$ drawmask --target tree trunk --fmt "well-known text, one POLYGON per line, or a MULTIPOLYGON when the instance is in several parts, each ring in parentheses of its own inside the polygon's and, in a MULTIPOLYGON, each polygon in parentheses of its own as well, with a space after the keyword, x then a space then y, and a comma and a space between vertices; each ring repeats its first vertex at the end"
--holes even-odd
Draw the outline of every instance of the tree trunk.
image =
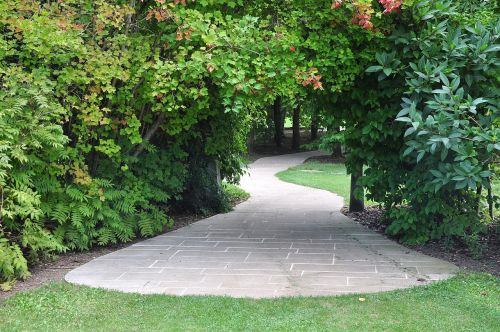
POLYGON ((292 145, 292 149, 295 150, 299 150, 300 146, 300 116, 301 104, 299 98, 297 98, 297 104, 293 112, 293 130, 292 145))
POLYGON ((282 102, 281 97, 277 97, 274 102, 273 109, 275 133, 274 135, 274 139, 277 147, 281 147, 282 145, 282 134, 281 130, 282 126, 281 122, 281 114, 282 102))
POLYGON ((313 141, 317 139, 318 137, 318 119, 317 115, 315 111, 313 111, 313 114, 311 118, 310 138, 311 141, 313 141))
POLYGON ((252 126, 248 135, 247 142, 247 152, 250 154, 254 152, 255 146, 255 142, 256 134, 255 127, 252 123, 252 126))
POLYGON ((210 175, 213 175, 213 179, 216 181, 217 185, 217 186, 221 186, 222 182, 220 166, 220 164, 218 160, 212 159, 208 164, 208 168, 210 169, 211 173, 210 175))
POLYGON ((91 176, 95 176, 99 165, 99 156, 96 150, 94 149, 92 152, 92 160, 90 170, 90 174, 91 176))
POLYGON ((287 113, 287 109, 282 107, 281 118, 281 134, 282 138, 285 138, 285 122, 287 113))
POLYGON ((350 199, 349 208, 349 212, 360 212, 364 210, 364 194, 362 190, 362 188, 360 188, 361 193, 363 193, 361 197, 359 198, 358 198, 353 194, 358 191, 359 184, 359 180, 363 174, 362 168, 363 166, 361 165, 352 171, 351 178, 350 199))
POLYGON ((488 209, 489 215, 493 220, 494 216, 494 209, 493 194, 491 184, 491 178, 488 178, 489 187, 487 191, 487 195, 488 209))
MULTIPOLYGON (((342 157, 342 146, 341 142, 336 142, 333 148, 332 155, 334 157, 342 157)), ((338 127, 334 129, 335 133, 339 133, 340 132, 340 128, 338 127)))
POLYGON ((479 215, 481 207, 481 201, 482 189, 482 185, 479 185, 476 190, 476 213, 479 215))
MULTIPOLYGON (((165 119, 165 114, 161 113, 157 119, 152 125, 146 133, 143 138, 143 142, 150 141, 153 136, 163 123, 165 119)), ((142 152, 144 149, 144 143, 141 143, 136 149, 134 153, 133 154, 134 157, 138 157, 142 152)))

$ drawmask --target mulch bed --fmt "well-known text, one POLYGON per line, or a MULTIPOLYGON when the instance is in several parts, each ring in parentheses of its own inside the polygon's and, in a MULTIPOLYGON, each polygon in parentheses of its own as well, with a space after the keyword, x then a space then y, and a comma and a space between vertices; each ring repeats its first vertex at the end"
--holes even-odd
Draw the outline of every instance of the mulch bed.
POLYGON ((345 158, 343 157, 338 157, 330 155, 325 155, 323 156, 316 156, 310 157, 307 159, 306 159, 304 163, 310 162, 327 163, 331 163, 335 164, 339 163, 343 163, 345 162, 345 158))
MULTIPOLYGON (((474 259, 465 245, 461 243, 456 242, 452 248, 446 248, 443 242, 439 241, 431 241, 422 245, 409 245, 403 244, 404 246, 432 257, 442 259, 450 262, 461 268, 472 271, 486 272, 500 277, 500 247, 496 229, 492 226, 487 235, 480 240, 488 246, 481 259, 474 259)), ((397 238, 391 237, 384 233, 387 226, 384 222, 384 211, 376 207, 367 207, 364 211, 351 213, 344 207, 342 213, 368 228, 383 234, 387 237, 397 241, 397 238)))

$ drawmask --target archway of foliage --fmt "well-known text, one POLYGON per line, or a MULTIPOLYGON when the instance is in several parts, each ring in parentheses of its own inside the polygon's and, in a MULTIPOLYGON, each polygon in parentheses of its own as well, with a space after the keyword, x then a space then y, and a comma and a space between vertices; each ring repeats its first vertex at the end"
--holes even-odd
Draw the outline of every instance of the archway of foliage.
POLYGON ((288 51, 296 36, 292 34, 261 29, 257 18, 246 15, 232 16, 220 10, 209 10, 203 2, 187 5, 178 1, 49 1, 11 0, 0 3, 0 80, 2 87, 0 94, 0 277, 7 287, 14 278, 28 276, 27 261, 52 252, 128 241, 137 235, 150 236, 159 232, 170 222, 168 207, 183 196, 186 189, 203 185, 214 188, 207 190, 212 206, 198 206, 205 201, 201 196, 195 208, 220 210, 224 205, 219 188, 206 173, 213 169, 212 163, 219 163, 223 176, 230 181, 237 178, 242 170, 240 155, 244 151, 248 120, 256 116, 256 106, 273 99, 274 91, 291 89, 310 77, 310 69, 302 65, 298 54, 288 51))
POLYGON ((308 117, 321 119, 332 128, 343 127, 348 168, 359 176, 364 164, 368 167, 361 181, 370 196, 387 206, 391 232, 410 242, 455 235, 476 234, 482 229, 483 203, 496 200, 490 190, 498 161, 498 58, 496 8, 491 2, 459 2, 460 10, 454 13, 443 1, 347 0, 224 1, 220 0, 77 0, 57 1, 7 0, 0 4, 0 281, 6 289, 15 279, 28 276, 28 263, 55 252, 87 249, 93 246, 128 241, 137 236, 153 236, 170 223, 169 208, 181 204, 192 209, 221 211, 226 207, 214 173, 219 164, 222 177, 236 182, 243 169, 241 160, 250 127, 265 120, 271 105, 286 104, 308 117))

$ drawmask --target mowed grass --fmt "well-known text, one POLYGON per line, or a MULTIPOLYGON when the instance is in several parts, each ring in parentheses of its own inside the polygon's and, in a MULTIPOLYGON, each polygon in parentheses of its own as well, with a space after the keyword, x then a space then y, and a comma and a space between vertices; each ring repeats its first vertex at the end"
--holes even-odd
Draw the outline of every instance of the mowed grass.
POLYGON ((303 297, 255 300, 223 297, 176 297, 172 296, 127 294, 60 283, 51 284, 35 290, 17 294, 0 304, 0 331, 13 331, 233 331, 433 331, 500 331, 500 283, 498 278, 484 274, 462 274, 449 280, 410 289, 374 294, 327 297, 303 297))
MULTIPOLYGON (((337 164, 313 162, 308 162, 303 164, 291 167, 284 171, 277 173, 276 176, 283 181, 305 186, 326 190, 339 195, 344 198, 345 205, 348 206, 349 202, 350 184, 350 176, 348 175, 344 164, 337 164)), ((495 178, 492 183, 493 195, 500 196, 500 179, 495 178)), ((377 202, 364 200, 366 205, 377 205, 377 202)), ((495 215, 498 215, 500 208, 496 207, 495 210, 495 215)))
MULTIPOLYGON (((292 167, 287 170, 277 173, 276 176, 283 181, 305 186, 326 190, 336 194, 344 198, 345 205, 349 205, 350 181, 350 176, 348 175, 344 164, 337 164, 313 162, 309 162, 292 167)), ((372 201, 366 201, 365 203, 369 205, 376 205, 376 203, 372 201)))

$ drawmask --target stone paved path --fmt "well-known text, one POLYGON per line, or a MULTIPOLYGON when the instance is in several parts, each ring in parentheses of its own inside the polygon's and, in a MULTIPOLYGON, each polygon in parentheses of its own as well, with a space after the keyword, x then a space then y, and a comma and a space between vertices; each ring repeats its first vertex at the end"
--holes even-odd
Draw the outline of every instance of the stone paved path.
POLYGON ((65 280, 73 283, 131 292, 183 295, 222 295, 252 297, 256 298, 265 297, 303 295, 333 295, 338 294, 382 291, 413 286, 448 277, 457 269, 452 264, 411 251, 357 224, 339 212, 343 202, 342 198, 328 192, 282 182, 273 175, 291 166, 301 163, 307 158, 318 153, 309 152, 260 159, 251 165, 250 175, 243 178, 241 186, 253 195, 247 202, 241 204, 232 212, 211 217, 164 235, 158 236, 96 259, 68 273, 65 280))

